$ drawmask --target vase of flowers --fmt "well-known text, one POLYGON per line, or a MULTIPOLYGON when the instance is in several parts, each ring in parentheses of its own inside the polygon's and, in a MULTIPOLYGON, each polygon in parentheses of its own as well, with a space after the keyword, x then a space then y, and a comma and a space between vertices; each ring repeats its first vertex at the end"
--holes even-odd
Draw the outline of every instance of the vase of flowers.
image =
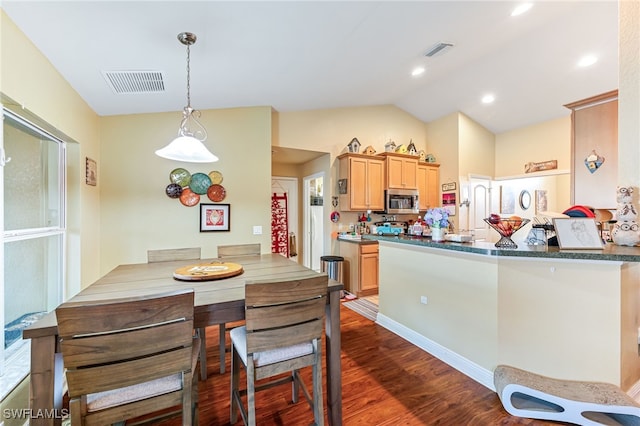
POLYGON ((437 207, 439 208, 428 209, 424 217, 425 223, 430 227, 431 231, 431 237, 432 241, 444 241, 444 237, 445 231, 449 225, 449 219, 448 221, 449 214, 447 210, 441 207, 437 207))

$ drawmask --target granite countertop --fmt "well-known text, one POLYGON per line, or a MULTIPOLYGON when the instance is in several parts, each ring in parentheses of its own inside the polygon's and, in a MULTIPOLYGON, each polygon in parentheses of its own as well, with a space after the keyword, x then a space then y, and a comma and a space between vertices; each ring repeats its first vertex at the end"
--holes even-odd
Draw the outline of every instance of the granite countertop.
POLYGON ((573 259, 628 262, 640 262, 640 247, 617 246, 608 242, 602 250, 561 250, 557 247, 549 246, 529 246, 522 242, 516 242, 518 247, 514 249, 497 248, 493 242, 477 241, 467 243, 445 242, 433 242, 429 237, 413 237, 404 235, 393 236, 362 235, 362 241, 383 241, 424 247, 494 256, 517 257, 528 257, 558 259, 573 259))
POLYGON ((338 241, 351 243, 356 244, 378 244, 378 241, 374 240, 363 239, 361 235, 354 236, 350 235, 339 235, 338 237, 338 241))

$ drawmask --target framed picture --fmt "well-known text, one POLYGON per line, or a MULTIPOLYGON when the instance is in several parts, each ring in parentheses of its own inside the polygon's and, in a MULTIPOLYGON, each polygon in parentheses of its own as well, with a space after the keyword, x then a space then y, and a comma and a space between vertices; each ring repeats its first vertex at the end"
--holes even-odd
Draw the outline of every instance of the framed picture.
POLYGON ((339 178, 338 183, 339 194, 347 194, 347 179, 340 179, 339 178))
POLYGON ((223 231, 230 231, 230 204, 200 204, 200 232, 223 231))
POLYGON ((502 186, 500 188, 500 214, 515 214, 515 196, 513 191, 510 187, 502 186))
POLYGON ((90 158, 86 157, 86 180, 85 180, 87 185, 96 186, 97 184, 97 165, 96 161, 90 158))
POLYGON ((603 243, 594 218, 554 218, 553 222, 556 232, 558 243, 560 249, 603 249, 603 243))
POLYGON ((547 191, 545 190, 535 190, 535 213, 536 215, 540 213, 548 211, 547 195, 547 191))
POLYGON ((454 216, 456 213, 456 195, 455 191, 450 193, 442 193, 442 205, 445 210, 449 213, 449 216, 454 216))

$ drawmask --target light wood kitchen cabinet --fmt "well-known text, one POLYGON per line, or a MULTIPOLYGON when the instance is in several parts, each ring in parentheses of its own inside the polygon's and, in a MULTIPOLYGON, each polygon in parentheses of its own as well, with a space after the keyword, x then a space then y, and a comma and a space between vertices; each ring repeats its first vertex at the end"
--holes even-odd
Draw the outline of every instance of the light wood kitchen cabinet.
POLYGON ((439 193, 439 164, 429 163, 419 163, 417 167, 417 175, 419 199, 419 210, 423 211, 440 205, 439 193))
POLYGON ((379 156, 385 158, 386 176, 386 189, 418 189, 417 176, 418 158, 410 155, 386 152, 379 154, 379 156))
POLYGON ((360 297, 378 294, 379 276, 379 252, 377 243, 364 243, 340 241, 340 256, 344 257, 346 270, 344 276, 344 281, 345 288, 348 292, 360 297))
POLYGON ((572 205, 585 205, 593 208, 604 209, 616 209, 616 190, 618 182, 618 91, 616 90, 569 104, 564 106, 571 109, 572 129, 571 199, 572 205), (604 160, 600 165, 598 160, 591 162, 591 158, 599 158, 604 160))
POLYGON ((377 157, 359 154, 347 153, 339 156, 339 202, 340 210, 347 211, 380 211, 384 210, 384 172, 385 166, 384 159, 377 157))

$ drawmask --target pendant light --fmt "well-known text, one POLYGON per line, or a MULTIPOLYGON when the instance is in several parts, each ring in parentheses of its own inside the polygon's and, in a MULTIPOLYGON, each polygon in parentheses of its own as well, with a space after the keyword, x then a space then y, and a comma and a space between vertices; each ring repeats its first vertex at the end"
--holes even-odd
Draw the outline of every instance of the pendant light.
POLYGON ((162 149, 155 151, 156 155, 167 159, 186 162, 207 163, 218 161, 218 157, 211 153, 206 147, 203 142, 207 139, 207 133, 205 128, 198 120, 201 115, 199 111, 192 108, 190 102, 190 46, 196 42, 196 36, 188 32, 181 32, 177 37, 181 43, 187 46, 187 106, 184 107, 183 116, 178 133, 178 137, 162 149), (197 125, 197 129, 193 130, 193 124, 197 125))

